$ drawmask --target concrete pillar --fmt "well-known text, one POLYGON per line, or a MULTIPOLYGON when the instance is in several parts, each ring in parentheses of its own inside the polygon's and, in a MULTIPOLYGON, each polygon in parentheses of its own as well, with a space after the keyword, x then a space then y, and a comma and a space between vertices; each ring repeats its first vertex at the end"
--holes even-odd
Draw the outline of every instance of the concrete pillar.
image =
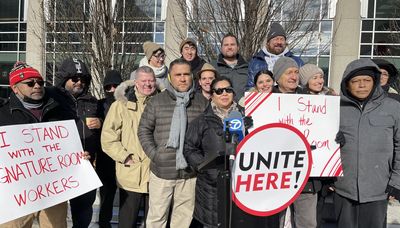
POLYGON ((42 6, 42 1, 34 0, 30 0, 28 5, 27 20, 27 31, 26 36, 27 34, 26 45, 26 62, 38 70, 45 78, 46 73, 45 65, 44 60, 45 62, 45 47, 44 49, 45 41, 44 16, 42 6))
POLYGON ((165 25, 165 50, 167 57, 166 62, 169 66, 169 63, 180 56, 180 52, 179 47, 181 41, 187 37, 187 29, 188 29, 186 21, 185 16, 182 12, 180 7, 176 0, 169 0, 168 2, 165 25))
POLYGON ((331 53, 330 74, 330 81, 329 85, 338 92, 340 91, 340 84, 343 73, 348 63, 359 58, 359 50, 360 46, 359 43, 360 39, 361 21, 360 10, 361 4, 360 0, 338 0, 336 8, 336 14, 334 19, 333 32, 332 30, 333 38, 331 53))

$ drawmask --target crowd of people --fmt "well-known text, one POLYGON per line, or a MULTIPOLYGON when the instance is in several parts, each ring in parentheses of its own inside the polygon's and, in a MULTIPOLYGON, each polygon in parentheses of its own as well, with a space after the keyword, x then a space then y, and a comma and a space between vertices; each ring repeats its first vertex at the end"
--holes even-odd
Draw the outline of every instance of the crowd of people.
MULTIPOLYGON (((343 176, 335 178, 309 178, 300 196, 285 210, 275 215, 263 218, 233 212, 231 217, 240 221, 231 223, 231 227, 287 227, 306 228, 321 227, 320 203, 328 191, 334 196, 335 217, 338 227, 355 228, 360 227, 386 227, 386 212, 389 199, 400 199, 400 97, 397 90, 398 71, 394 65, 383 59, 357 59, 348 64, 343 76, 339 93, 327 87, 323 70, 315 64, 305 63, 289 50, 285 29, 278 23, 272 23, 262 48, 248 62, 241 56, 238 37, 227 33, 221 40, 220 54, 215 61, 208 63, 199 56, 197 42, 189 37, 180 43, 180 58, 173 60, 167 68, 165 50, 158 44, 148 41, 143 44, 144 56, 136 70, 131 73, 129 80, 123 81, 120 72, 113 70, 108 71, 103 80, 105 98, 98 100, 90 94, 91 74, 85 63, 79 59, 67 58, 62 62, 56 75, 56 86, 44 86, 44 79, 37 70, 18 61, 8 76, 12 92, 9 98, 1 101, 0 114, 0 126, 75 119, 82 145, 103 184, 100 190, 99 227, 110 228, 113 211, 114 194, 120 189, 118 227, 129 228, 138 226, 140 209, 144 210, 144 223, 147 228, 219 227, 218 175, 220 171, 219 167, 212 167, 205 170, 200 168, 210 154, 224 154, 227 146, 223 120, 233 112, 238 112, 245 118, 244 92, 299 94, 340 96, 340 124, 336 139, 341 148, 343 176)), ((30 227, 36 217, 41 227, 67 227, 67 201, 54 206, 0 225, 0 227, 30 227)), ((96 189, 70 200, 73 228, 88 227, 92 219, 96 189)))

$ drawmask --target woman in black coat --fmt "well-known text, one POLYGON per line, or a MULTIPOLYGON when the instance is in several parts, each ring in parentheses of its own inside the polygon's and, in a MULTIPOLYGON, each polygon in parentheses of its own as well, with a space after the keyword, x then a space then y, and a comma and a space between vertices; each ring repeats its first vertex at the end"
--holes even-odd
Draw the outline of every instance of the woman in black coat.
POLYGON ((199 222, 208 227, 216 227, 218 222, 217 187, 217 179, 218 171, 217 167, 199 171, 199 165, 203 163, 208 156, 216 153, 225 154, 225 142, 223 128, 223 119, 228 117, 229 113, 234 110, 239 111, 239 106, 233 100, 234 94, 231 82, 228 78, 221 77, 214 80, 211 85, 212 95, 210 104, 203 114, 202 114, 189 124, 186 135, 184 155, 188 163, 198 172, 197 175, 194 216, 199 222))
MULTIPOLYGON (((199 171, 199 167, 209 156, 224 155, 226 147, 223 128, 223 120, 228 117, 232 111, 239 111, 244 116, 244 110, 234 100, 234 93, 231 81, 227 78, 222 76, 215 79, 211 85, 211 101, 206 111, 190 123, 186 134, 184 154, 187 161, 192 168, 197 171, 197 176, 195 200, 194 218, 206 227, 218 227, 218 201, 222 200, 217 198, 217 181, 219 170, 223 170, 223 164, 220 164, 215 167, 199 171)), ((247 224, 251 227, 278 227, 278 218, 268 217, 261 218, 247 214, 234 205, 232 207, 232 227, 242 227, 247 224)), ((244 126, 251 125, 251 118, 244 117, 244 126)))

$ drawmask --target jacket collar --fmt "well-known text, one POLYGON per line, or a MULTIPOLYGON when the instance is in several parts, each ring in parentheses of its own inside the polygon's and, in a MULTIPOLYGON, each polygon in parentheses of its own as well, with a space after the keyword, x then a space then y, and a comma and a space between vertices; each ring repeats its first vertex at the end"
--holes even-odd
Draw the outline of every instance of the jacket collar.
MULTIPOLYGON (((241 68, 248 67, 248 64, 240 54, 237 54, 237 60, 238 60, 237 64, 235 68, 241 68)), ((219 54, 217 62, 218 65, 221 65, 228 66, 228 65, 225 61, 222 54, 219 54)))

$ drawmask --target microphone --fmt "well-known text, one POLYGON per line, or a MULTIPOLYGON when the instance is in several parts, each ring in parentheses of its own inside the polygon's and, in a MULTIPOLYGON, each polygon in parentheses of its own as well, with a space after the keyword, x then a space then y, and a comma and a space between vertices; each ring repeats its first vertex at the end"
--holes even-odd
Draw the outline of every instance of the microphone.
POLYGON ((229 116, 223 120, 224 125, 223 128, 226 137, 226 141, 235 144, 237 144, 244 138, 245 132, 244 124, 242 114, 239 112, 234 110, 230 112, 229 116))
POLYGON ((225 139, 227 143, 226 145, 227 155, 229 155, 229 169, 232 169, 235 160, 236 148, 238 144, 244 137, 245 131, 243 119, 242 115, 240 112, 233 110, 235 111, 231 111, 228 117, 224 119, 224 125, 225 139))

